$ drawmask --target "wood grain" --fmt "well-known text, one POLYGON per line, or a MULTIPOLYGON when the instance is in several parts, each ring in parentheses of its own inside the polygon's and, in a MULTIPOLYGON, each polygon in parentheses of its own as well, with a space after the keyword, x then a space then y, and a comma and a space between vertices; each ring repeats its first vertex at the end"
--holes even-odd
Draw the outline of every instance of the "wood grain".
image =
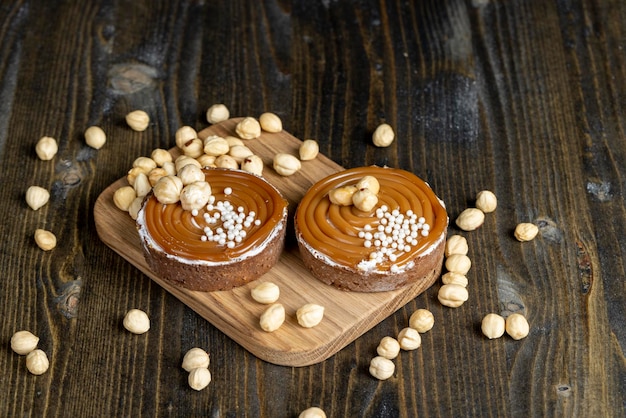
MULTIPOLYGON (((304 366, 321 362, 334 354, 431 286, 439 278, 438 274, 431 275, 428 279, 395 291, 371 293, 341 291, 317 280, 302 263, 293 235, 293 226, 289 226, 286 248, 277 265, 259 279, 231 291, 213 292, 199 292, 177 287, 153 272, 146 263, 134 222, 127 213, 121 211, 113 204, 113 195, 118 188, 129 184, 123 177, 105 189, 98 198, 94 207, 94 218, 99 237, 110 247, 176 297, 256 356, 274 364, 293 366, 304 366), (268 334, 259 327, 259 317, 267 307, 254 301, 250 295, 251 289, 263 282, 272 282, 280 288, 281 295, 279 301, 285 308, 287 319, 277 331, 268 334), (298 325, 295 315, 297 309, 309 302, 324 306, 324 319, 317 327, 306 329, 298 325)), ((279 190, 289 203, 291 220, 298 203, 306 192, 316 181, 343 169, 321 154, 314 160, 304 162, 301 170, 292 176, 284 177, 277 174, 271 167, 273 156, 279 152, 297 155, 301 142, 284 130, 274 134, 263 132, 260 137, 244 143, 265 162, 264 177, 279 190)), ((235 118, 209 127, 197 134, 203 139, 211 135, 236 136, 235 125, 244 118, 235 118)))

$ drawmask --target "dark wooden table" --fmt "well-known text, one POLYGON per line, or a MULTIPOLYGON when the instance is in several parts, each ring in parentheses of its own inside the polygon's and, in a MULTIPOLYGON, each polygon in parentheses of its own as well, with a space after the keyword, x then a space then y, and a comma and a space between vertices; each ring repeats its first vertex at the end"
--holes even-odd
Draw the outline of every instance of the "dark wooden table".
POLYGON ((126 416, 295 417, 308 406, 320 406, 331 417, 431 417, 624 416, 626 412, 626 205, 626 3, 620 0, 562 0, 294 1, 146 1, 86 2, 34 0, 0 4, 0 182, 2 186, 0 264, 0 416, 126 416), (466 235, 470 247, 469 300, 459 309, 444 308, 437 300, 438 283, 325 362, 301 368, 278 366, 258 360, 103 244, 94 229, 93 204, 102 190, 125 174, 135 157, 174 145, 174 132, 182 125, 206 128, 205 109, 217 102, 227 104, 233 116, 256 116, 267 110, 279 114, 287 130, 300 138, 317 138, 324 154, 345 167, 384 164, 412 171, 429 182, 446 202, 452 221, 483 188, 496 192, 500 205, 479 230, 466 234, 452 225, 449 232, 466 235), (380 339, 405 327, 412 311, 422 307, 432 310, 437 321, 417 351, 400 353, 393 378, 380 382, 368 374, 368 364, 380 339), (530 336, 517 342, 507 337, 489 341, 480 332, 480 320, 487 312, 523 311, 531 324, 530 336), (27 328, 41 338, 39 345, 50 357, 50 369, 39 377, 27 373, 24 358, 11 351, 9 341, 14 331, 27 328), (180 363, 184 352, 195 345, 210 351, 213 383, 200 393, 190 389, 180 363), (152 329, 139 338, 122 329, 121 317, 134 306, 150 313, 152 329), (398 138, 389 149, 371 146, 371 132, 382 121, 394 126, 398 138), (51 201, 37 212, 27 206, 23 195, 31 184, 50 189, 51 201), (60 151, 52 161, 40 161, 34 153, 35 142, 43 135, 57 138, 60 151), (123 115, 138 108, 152 116, 148 130, 140 134, 127 128, 123 115), (108 133, 107 145, 97 151, 84 144, 83 131, 95 123, 108 133), (511 236, 517 222, 534 222, 541 231, 536 240, 521 244, 511 236), (54 251, 42 252, 32 238, 36 228, 54 230, 59 241, 54 251))

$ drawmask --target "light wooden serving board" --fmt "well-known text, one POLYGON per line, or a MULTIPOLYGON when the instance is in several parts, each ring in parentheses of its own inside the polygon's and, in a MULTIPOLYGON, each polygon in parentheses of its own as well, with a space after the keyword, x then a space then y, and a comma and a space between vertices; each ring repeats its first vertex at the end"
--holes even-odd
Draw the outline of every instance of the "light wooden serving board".
MULTIPOLYGON (((278 264, 260 279, 230 291, 210 292, 197 292, 175 286, 155 275, 146 264, 134 222, 128 214, 119 210, 113 203, 114 190, 129 183, 123 177, 104 190, 95 202, 94 217, 98 233, 102 241, 148 276, 223 332, 259 358, 274 364, 290 366, 304 366, 321 362, 334 354, 431 286, 435 280, 416 284, 394 291, 378 293, 357 293, 338 290, 315 279, 301 262, 290 221, 286 248, 278 264), (250 289, 264 281, 274 282, 280 289, 280 300, 286 311, 286 322, 276 331, 268 334, 259 327, 259 316, 267 308, 250 297, 250 289), (308 329, 299 326, 295 317, 296 309, 307 303, 315 303, 325 307, 325 316, 318 326, 308 329)), ((272 157, 280 151, 297 155, 301 141, 284 131, 279 133, 263 133, 260 138, 246 141, 246 145, 265 161, 264 177, 279 189, 290 204, 290 217, 306 191, 318 180, 343 168, 321 154, 315 160, 302 162, 302 170, 289 177, 281 177, 272 168, 272 157)), ((199 135, 202 139, 213 134, 223 136, 234 135, 235 124, 241 119, 231 119, 201 131, 199 135)))

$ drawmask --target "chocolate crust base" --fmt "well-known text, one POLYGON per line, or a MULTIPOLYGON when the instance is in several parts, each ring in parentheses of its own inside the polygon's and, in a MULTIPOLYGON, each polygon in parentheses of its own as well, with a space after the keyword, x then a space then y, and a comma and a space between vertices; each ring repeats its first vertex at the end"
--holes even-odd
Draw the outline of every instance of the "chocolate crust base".
POLYGON ((230 290, 248 283, 258 278, 270 270, 278 261, 282 253, 284 246, 286 226, 286 217, 274 228, 281 228, 268 243, 267 241, 264 249, 253 256, 240 260, 222 264, 212 265, 186 263, 168 255, 164 252, 151 246, 146 242, 141 242, 145 258, 149 266, 158 277, 176 286, 183 287, 190 290, 206 292, 230 290))
POLYGON ((415 257, 413 267, 397 273, 386 273, 361 271, 338 265, 330 265, 324 260, 317 257, 309 250, 309 246, 303 242, 301 235, 296 229, 296 233, 300 254, 304 264, 318 280, 342 290, 361 292, 379 292, 396 290, 421 281, 432 285, 441 273, 443 264, 445 244, 445 231, 442 238, 428 254, 415 257))

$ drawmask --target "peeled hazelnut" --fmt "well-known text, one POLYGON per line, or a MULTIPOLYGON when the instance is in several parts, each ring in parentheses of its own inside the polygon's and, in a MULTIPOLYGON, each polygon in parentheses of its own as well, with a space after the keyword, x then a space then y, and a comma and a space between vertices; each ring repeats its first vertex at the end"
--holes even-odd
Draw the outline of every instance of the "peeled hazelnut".
POLYGON ((45 251, 48 251, 56 247, 57 241, 56 236, 52 232, 42 229, 36 229, 34 236, 35 241, 39 248, 45 251))
POLYGON ((273 163, 273 167, 277 173, 283 176, 289 176, 301 169, 301 163, 299 159, 292 155, 284 153, 279 153, 274 156, 273 163))
POLYGON ((458 273, 465 276, 470 269, 472 264, 470 259, 468 256, 461 254, 453 254, 446 258, 445 262, 445 266, 448 271, 458 273))
POLYGON ((144 197, 138 197, 132 201, 128 209, 128 212, 130 216, 133 220, 136 220, 138 216, 138 213, 141 208, 143 203, 144 197))
POLYGON ((400 351, 400 344, 396 339, 392 337, 387 336, 382 338, 376 350, 378 355, 391 360, 397 357, 400 351))
POLYGON ((418 309, 409 317, 409 326, 414 329, 420 333, 424 333, 432 329, 434 325, 434 315, 429 310, 425 309, 418 309))
POLYGON ((443 275, 441 279, 443 284, 456 284, 465 287, 467 287, 468 283, 468 279, 465 275, 454 272, 448 272, 443 275))
POLYGON ((194 347, 187 351, 183 358, 182 364, 182 368, 188 372, 192 372, 190 371, 197 368, 208 368, 210 363, 210 357, 208 353, 203 349, 198 347, 194 347))
POLYGON ((215 163, 217 167, 222 168, 237 169, 240 167, 239 166, 236 160, 232 157, 228 155, 221 155, 216 158, 215 163))
POLYGON ((170 204, 178 202, 180 199, 180 194, 183 188, 182 181, 176 176, 170 175, 160 178, 153 188, 154 195, 160 203, 165 204, 170 204))
POLYGON ((201 181, 205 181, 206 179, 205 175, 201 168, 195 165, 190 164, 185 166, 179 171, 177 175, 181 180, 183 185, 185 186, 189 184, 201 181))
POLYGON ((515 238, 520 242, 529 241, 535 238, 539 232, 539 228, 535 224, 529 223, 521 223, 516 226, 514 233, 515 238))
POLYGON ((172 162, 173 160, 172 156, 167 150, 158 148, 152 151, 151 155, 151 159, 155 162, 158 167, 162 167, 166 162, 172 162))
POLYGON ((261 176, 264 168, 264 164, 262 160, 258 155, 252 155, 247 157, 242 161, 241 165, 241 169, 248 172, 261 176))
POLYGON ((50 193, 45 189, 41 187, 37 186, 31 186, 27 189, 25 198, 28 205, 30 207, 34 210, 37 210, 43 206, 48 202, 50 197, 50 193))
POLYGON ((176 175, 177 169, 176 171, 176 166, 174 162, 164 162, 161 168, 165 171, 165 175, 176 175))
POLYGON ((133 162, 132 167, 135 168, 139 168, 142 172, 147 173, 151 170, 157 167, 157 163, 151 158, 147 157, 137 157, 133 162))
POLYGON ((466 288, 462 286, 454 284, 446 284, 440 287, 438 294, 438 299, 442 305, 455 308, 461 306, 464 302, 468 300, 469 296, 466 288))
POLYGON ((144 111, 140 110, 136 110, 131 112, 127 114, 125 118, 127 123, 130 128, 136 131, 144 131, 148 127, 150 120, 149 115, 144 111))
POLYGON ((202 140, 197 138, 185 142, 181 148, 184 155, 188 156, 192 158, 196 158, 204 154, 204 144, 202 140))
POLYGON ((378 147, 386 147, 390 145, 393 141, 395 137, 394 131, 390 125, 383 123, 376 128, 374 132, 372 137, 374 145, 378 147))
POLYGON ((513 313, 506 318, 506 332, 515 340, 519 340, 526 337, 529 333, 530 329, 529 324, 525 317, 518 313, 513 313))
POLYGON ((118 189, 114 192, 113 199, 114 203, 116 207, 123 211, 128 211, 129 207, 132 202, 137 196, 134 188, 130 186, 123 186, 118 189))
POLYGON ((376 356, 371 360, 369 370, 370 374, 374 377, 380 380, 385 380, 391 377, 395 371, 395 364, 390 360, 381 356, 376 356))
POLYGON ((45 352, 39 349, 35 349, 29 353, 26 357, 26 366, 30 373, 34 375, 40 375, 44 373, 48 370, 49 366, 49 361, 47 356, 45 352))
POLYGON ((177 157, 174 164, 175 164, 176 173, 180 172, 183 167, 189 164, 191 164, 195 165, 199 168, 202 168, 201 164, 194 158, 188 156, 182 155, 178 157, 177 157))
POLYGON ((207 154, 200 155, 202 156, 196 158, 196 159, 200 164, 201 167, 216 167, 215 160, 216 162, 216 156, 209 155, 207 154))
POLYGON ((37 156, 42 160, 46 161, 50 160, 57 154, 58 150, 58 145, 56 140, 52 137, 44 136, 37 142, 35 149, 37 156))
POLYGON ((211 380, 211 375, 210 371, 206 368, 197 368, 190 371, 188 378, 188 383, 191 388, 195 390, 199 391, 205 388, 210 384, 211 380))
POLYGON ((467 208, 457 217, 456 222, 457 226, 463 230, 468 231, 472 231, 480 227, 484 222, 485 217, 484 212, 479 209, 473 208, 467 208))
POLYGON ((128 172, 126 178, 130 186, 134 186, 135 180, 138 175, 142 173, 146 174, 150 171, 146 171, 146 169, 142 167, 132 167, 128 172))
POLYGON ((239 138, 232 136, 226 136, 225 139, 227 140, 229 147, 232 147, 238 145, 245 145, 243 141, 239 138))
POLYGON ((185 143, 192 140, 198 138, 197 133, 195 129, 190 126, 182 126, 176 131, 175 136, 175 141, 178 148, 182 149, 185 143))
POLYGON ((123 320, 123 326, 130 332, 136 334, 142 334, 146 332, 150 329, 150 321, 148 315, 144 311, 137 309, 130 309, 126 314, 123 320))
POLYGON ((86 144, 95 149, 100 149, 106 142, 106 135, 104 131, 100 127, 96 126, 91 126, 85 131, 84 135, 86 144))
POLYGON ((447 238, 445 249, 445 256, 447 257, 453 254, 461 254, 466 255, 468 252, 468 244, 466 238, 460 235, 453 235, 447 238))
POLYGON ((247 147, 243 145, 234 145, 236 146, 231 146, 228 152, 228 154, 232 157, 240 164, 244 161, 244 159, 254 154, 253 153, 248 147, 247 147))
POLYGON ((364 212, 369 212, 375 207, 378 202, 378 197, 371 190, 366 188, 357 190, 352 197, 352 202, 357 209, 364 212))
POLYGON ((267 332, 272 332, 278 329, 283 323, 285 319, 285 310, 282 304, 277 303, 268 307, 263 313, 260 318, 260 325, 263 330, 267 332))
POLYGON ((215 124, 229 119, 230 115, 229 109, 223 104, 214 104, 207 109, 206 116, 207 122, 211 124, 215 124))
POLYGON ((259 118, 259 123, 262 130, 273 133, 281 132, 283 128, 281 119, 275 114, 270 112, 267 112, 262 114, 259 118))
POLYGON ((310 304, 306 304, 297 310, 296 315, 299 325, 305 328, 311 328, 316 326, 322 321, 324 314, 324 307, 313 303, 308 303, 310 304))
POLYGON ((491 339, 500 338, 504 334, 505 330, 505 321, 503 317, 497 314, 493 313, 489 313, 482 319, 481 326, 481 331, 487 338, 491 339))
POLYGON ((39 338, 30 332, 25 330, 15 332, 13 335, 10 342, 12 350, 16 353, 20 355, 25 355, 35 350, 39 341, 39 338))
POLYGON ((324 411, 321 409, 317 407, 310 407, 303 411, 299 414, 298 418, 325 418, 327 417, 324 411))
POLYGON ((299 152, 300 160, 305 161, 312 160, 316 158, 319 152, 319 146, 316 140, 308 139, 303 141, 299 148, 299 152))
POLYGON ((211 188, 208 182, 204 181, 201 181, 185 185, 180 194, 180 202, 183 209, 189 211, 198 210, 207 204, 211 195, 211 188))
POLYGON ((483 190, 478 193, 476 197, 476 207, 485 213, 489 213, 494 211, 497 207, 497 199, 494 193, 488 190, 483 190))
POLYGON ((219 136, 214 135, 207 137, 204 141, 204 153, 210 155, 215 156, 219 156, 229 153, 230 147, 226 139, 219 136))
POLYGON ((135 179, 133 187, 136 193, 136 197, 142 197, 147 195, 151 190, 152 186, 147 175, 141 172, 135 179))
POLYGON ((251 117, 247 117, 242 120, 236 125, 235 130, 238 136, 242 139, 251 139, 258 138, 261 134, 261 127, 259 123, 255 118, 251 117))
POLYGON ((171 167, 173 172, 172 173, 168 173, 166 169, 161 167, 157 167, 157 168, 151 170, 148 174, 148 179, 151 186, 154 187, 154 186, 158 181, 161 178, 168 175, 176 175, 174 166, 173 168, 173 163, 167 163, 163 166, 166 168, 167 164, 171 164, 171 167))
POLYGON ((359 190, 355 186, 349 185, 351 186, 344 186, 333 189, 329 191, 328 196, 331 203, 336 204, 342 206, 349 206, 353 204, 352 199, 353 195, 359 190))
POLYGON ((377 195, 378 194, 380 189, 380 185, 376 177, 368 175, 361 178, 357 184, 356 183, 356 188, 360 190, 363 189, 369 189, 372 193, 377 195))
POLYGON ((251 290, 251 295, 254 300, 260 303, 266 304, 270 304, 276 302, 280 295, 280 291, 279 287, 275 284, 270 282, 263 282, 251 290))
POLYGON ((398 335, 398 340, 400 347, 404 350, 415 350, 421 346, 421 337, 418 331, 410 327, 408 327, 401 330, 398 335))

